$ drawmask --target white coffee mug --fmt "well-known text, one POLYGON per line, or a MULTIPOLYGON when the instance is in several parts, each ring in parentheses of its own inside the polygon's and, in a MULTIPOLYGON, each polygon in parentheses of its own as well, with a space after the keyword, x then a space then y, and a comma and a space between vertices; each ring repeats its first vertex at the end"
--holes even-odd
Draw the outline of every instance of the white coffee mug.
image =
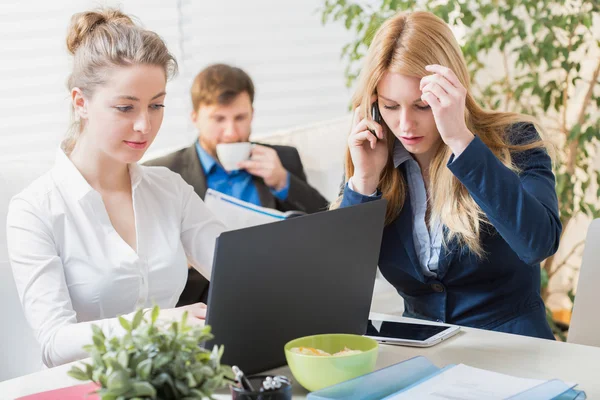
POLYGON ((251 154, 252 144, 249 142, 238 142, 234 143, 222 143, 217 145, 216 150, 219 161, 226 171, 233 171, 239 169, 238 164, 240 162, 249 159, 251 154))

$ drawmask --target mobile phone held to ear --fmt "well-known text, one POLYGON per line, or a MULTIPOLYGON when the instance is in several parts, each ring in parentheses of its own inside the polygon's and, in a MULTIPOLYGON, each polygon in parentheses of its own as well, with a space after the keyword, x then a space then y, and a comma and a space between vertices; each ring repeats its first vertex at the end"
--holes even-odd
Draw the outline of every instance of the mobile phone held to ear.
MULTIPOLYGON (((371 114, 373 121, 381 125, 382 121, 381 115, 380 112, 377 101, 376 101, 372 103, 371 110, 371 114)), ((369 131, 372 133, 377 139, 377 137, 376 133, 372 130, 369 131)))
POLYGON ((379 124, 383 123, 382 122, 382 120, 377 100, 376 102, 372 103, 371 111, 372 115, 372 119, 379 124))

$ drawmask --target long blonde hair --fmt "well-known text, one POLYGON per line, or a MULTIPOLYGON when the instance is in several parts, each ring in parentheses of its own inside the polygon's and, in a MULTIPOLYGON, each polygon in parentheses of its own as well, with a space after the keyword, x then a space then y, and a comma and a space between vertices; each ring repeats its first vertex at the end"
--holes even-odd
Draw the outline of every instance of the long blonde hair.
MULTIPOLYGON (((534 118, 519 114, 484 110, 476 102, 471 94, 469 74, 459 46, 450 28, 443 20, 428 12, 402 12, 384 22, 377 32, 369 48, 352 102, 354 107, 360 107, 362 114, 367 116, 368 123, 372 124, 370 113, 371 100, 379 82, 387 71, 420 78, 430 74, 424 67, 433 63, 451 68, 467 91, 465 118, 467 128, 481 139, 504 165, 518 172, 512 161, 511 151, 522 151, 539 147, 548 147, 548 143, 538 140, 521 145, 514 145, 509 142, 508 132, 511 125, 520 122, 537 124, 534 118)), ((443 241, 445 245, 454 239, 481 257, 485 255, 480 240, 482 225, 489 223, 484 213, 471 196, 468 191, 445 165, 453 152, 442 142, 430 164, 430 226, 434 226, 434 221, 439 221, 448 229, 443 241)), ((388 162, 381 174, 378 186, 387 202, 386 224, 393 222, 402 210, 407 192, 407 184, 401 171, 394 167, 392 156, 395 139, 394 135, 384 123, 389 153, 388 162)), ((348 148, 345 159, 346 180, 354 175, 354 167, 348 148)), ((339 206, 340 198, 331 208, 339 206)))
MULTIPOLYGON (((146 65, 160 66, 164 69, 166 78, 169 79, 177 73, 177 63, 174 57, 168 50, 165 43, 158 35, 135 24, 131 18, 117 9, 110 8, 73 14, 66 40, 68 51, 74 56, 73 65, 73 70, 68 79, 66 87, 70 90, 75 87, 80 88, 85 95, 91 98, 96 88, 106 83, 109 69, 117 66, 146 65)), ((67 154, 71 152, 84 126, 75 118, 63 143, 63 149, 67 154)))

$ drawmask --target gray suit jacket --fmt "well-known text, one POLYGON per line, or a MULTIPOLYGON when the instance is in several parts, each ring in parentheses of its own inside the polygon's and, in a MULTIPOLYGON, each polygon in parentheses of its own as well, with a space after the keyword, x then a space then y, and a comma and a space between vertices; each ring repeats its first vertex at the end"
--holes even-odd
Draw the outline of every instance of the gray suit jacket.
MULTIPOLYGON (((290 173, 290 185, 287 199, 283 201, 274 196, 264 182, 262 178, 254 177, 254 183, 263 207, 276 209, 283 212, 295 210, 310 213, 326 210, 329 202, 315 189, 308 184, 298 152, 294 147, 286 146, 269 146, 276 151, 284 168, 290 173)), ((180 174, 185 181, 192 186, 197 194, 204 200, 207 189, 206 177, 198 156, 194 142, 191 146, 174 152, 163 157, 148 161, 144 165, 157 166, 164 166, 175 172, 180 174)))

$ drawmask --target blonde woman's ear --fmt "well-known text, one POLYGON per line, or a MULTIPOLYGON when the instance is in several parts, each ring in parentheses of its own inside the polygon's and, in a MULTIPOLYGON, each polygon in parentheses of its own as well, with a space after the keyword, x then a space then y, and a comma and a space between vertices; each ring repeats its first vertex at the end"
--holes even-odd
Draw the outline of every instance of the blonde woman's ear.
POLYGON ((71 91, 72 105, 76 115, 81 118, 87 118, 87 100, 84 98, 82 90, 80 88, 74 87, 71 91))

